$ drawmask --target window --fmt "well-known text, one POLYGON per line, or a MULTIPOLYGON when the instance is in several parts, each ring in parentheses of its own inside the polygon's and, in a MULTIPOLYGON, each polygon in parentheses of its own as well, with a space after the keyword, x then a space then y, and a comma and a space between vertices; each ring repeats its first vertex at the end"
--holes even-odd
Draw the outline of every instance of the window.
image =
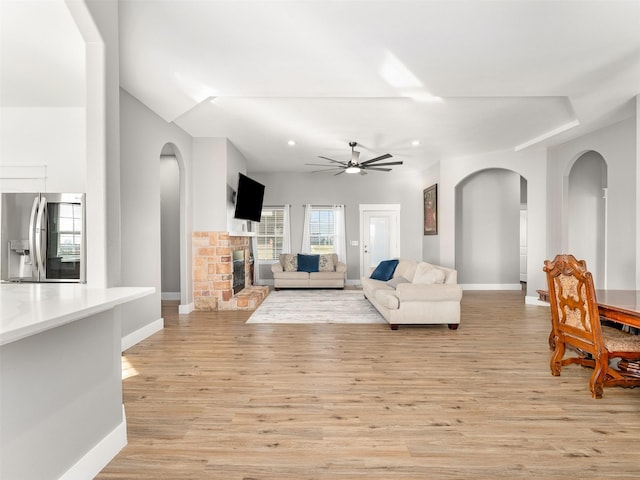
POLYGON ((345 215, 344 214, 344 205, 323 206, 317 205, 305 205, 305 218, 303 230, 302 249, 302 253, 312 253, 316 254, 329 253, 335 253, 340 261, 346 261, 345 215))
POLYGON ((335 253, 334 242, 334 236, 335 232, 334 223, 334 212, 332 208, 324 208, 312 207, 310 214, 309 234, 310 246, 310 252, 315 254, 330 253, 335 253))
POLYGON ((262 209, 261 219, 256 231, 256 247, 257 255, 256 260, 260 262, 278 261, 279 255, 283 252, 283 246, 285 238, 285 207, 269 207, 262 209))
POLYGON ((58 237, 57 256, 63 259, 79 259, 81 251, 82 227, 82 207, 78 204, 60 203, 58 213, 58 237))

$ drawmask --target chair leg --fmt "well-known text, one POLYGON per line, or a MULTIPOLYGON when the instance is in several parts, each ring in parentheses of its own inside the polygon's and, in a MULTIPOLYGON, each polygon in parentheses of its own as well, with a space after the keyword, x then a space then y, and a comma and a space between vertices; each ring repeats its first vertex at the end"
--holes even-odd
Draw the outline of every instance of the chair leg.
POLYGON ((594 371, 590 379, 590 387, 591 393, 593 398, 597 399, 601 399, 603 397, 604 383, 607 375, 608 369, 608 355, 602 355, 595 363, 594 367, 594 371))
POLYGON ((562 364, 562 359, 565 353, 565 343, 555 336, 555 348, 550 361, 550 366, 551 372, 553 376, 560 376, 561 372, 562 364))

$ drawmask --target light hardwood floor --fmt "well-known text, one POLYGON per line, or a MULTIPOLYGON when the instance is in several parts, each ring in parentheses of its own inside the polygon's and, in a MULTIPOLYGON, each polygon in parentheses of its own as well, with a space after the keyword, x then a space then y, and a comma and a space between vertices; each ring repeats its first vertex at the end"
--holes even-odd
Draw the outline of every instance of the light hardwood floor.
POLYGON ((97 479, 222 479, 227 480, 280 479, 495 479, 500 478, 623 479, 640 478, 640 389, 606 388, 602 401, 591 398, 588 386, 590 370, 575 365, 564 368, 561 378, 550 375, 548 341, 550 321, 548 308, 524 305, 521 292, 469 292, 464 292, 461 327, 455 332, 444 326, 414 326, 392 331, 385 325, 246 325, 247 312, 178 314, 175 306, 164 308, 165 329, 125 352, 132 376, 124 380, 124 396, 128 425, 129 444, 103 471, 97 479))

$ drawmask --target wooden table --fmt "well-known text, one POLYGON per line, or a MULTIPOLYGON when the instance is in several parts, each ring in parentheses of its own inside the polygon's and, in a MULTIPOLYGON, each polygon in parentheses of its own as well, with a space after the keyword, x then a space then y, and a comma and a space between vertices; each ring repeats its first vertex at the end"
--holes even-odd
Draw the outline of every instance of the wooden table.
POLYGON ((640 290, 596 290, 596 296, 600 315, 604 317, 636 328, 640 328, 640 290))

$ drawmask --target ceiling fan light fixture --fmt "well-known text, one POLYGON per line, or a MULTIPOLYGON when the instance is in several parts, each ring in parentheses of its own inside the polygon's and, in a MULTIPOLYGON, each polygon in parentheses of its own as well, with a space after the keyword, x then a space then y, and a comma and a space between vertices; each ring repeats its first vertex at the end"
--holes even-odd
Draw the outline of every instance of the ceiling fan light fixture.
POLYGON ((345 169, 345 173, 358 173, 361 171, 360 167, 353 165, 351 166, 350 166, 345 169))

